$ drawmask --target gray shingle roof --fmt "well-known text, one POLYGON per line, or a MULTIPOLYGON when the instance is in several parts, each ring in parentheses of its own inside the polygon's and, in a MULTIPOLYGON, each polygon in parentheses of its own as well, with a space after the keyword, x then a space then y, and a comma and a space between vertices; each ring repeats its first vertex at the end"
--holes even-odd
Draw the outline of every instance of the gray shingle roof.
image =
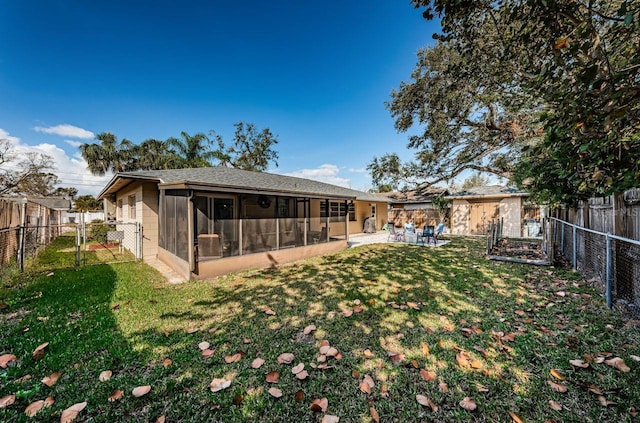
POLYGON ((28 197, 28 201, 34 203, 39 204, 50 209, 54 210, 58 210, 67 211, 71 209, 72 203, 70 199, 55 197, 42 197, 38 198, 28 197))
POLYGON ((231 187, 264 191, 279 192, 306 195, 352 197, 364 201, 389 202, 389 199, 372 194, 321 182, 307 179, 262 172, 256 172, 224 167, 211 167, 207 168, 178 169, 166 170, 155 170, 117 173, 100 194, 101 197, 118 178, 146 179, 157 180, 162 184, 179 183, 189 183, 230 188, 231 187))

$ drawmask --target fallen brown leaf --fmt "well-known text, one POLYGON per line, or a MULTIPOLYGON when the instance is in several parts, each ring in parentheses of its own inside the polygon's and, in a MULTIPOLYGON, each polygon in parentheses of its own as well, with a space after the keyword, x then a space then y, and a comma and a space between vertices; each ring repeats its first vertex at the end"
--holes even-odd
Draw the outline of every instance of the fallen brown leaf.
POLYGON ((225 356, 225 363, 230 364, 234 363, 238 361, 242 358, 242 354, 240 353, 236 353, 234 354, 229 356, 225 356))
POLYGON ((138 386, 132 390, 132 395, 135 397, 141 397, 149 393, 151 389, 151 385, 146 385, 142 386, 138 386))
POLYGON ((559 380, 565 380, 565 378, 559 371, 555 369, 551 369, 550 372, 551 375, 555 378, 559 380))
POLYGON ((12 394, 11 395, 7 395, 1 398, 0 399, 0 408, 5 408, 11 405, 15 402, 16 396, 12 394))
POLYGON ((295 398, 296 402, 301 403, 304 399, 305 394, 304 393, 302 390, 298 390, 294 395, 294 400, 295 398))
POLYGON ((313 324, 306 326, 303 331, 303 332, 305 335, 309 335, 311 333, 316 330, 316 326, 313 324))
POLYGON ((237 394, 236 396, 235 394, 233 401, 232 400, 233 405, 239 405, 243 402, 244 398, 245 397, 241 394, 237 394))
POLYGON ((66 409, 61 413, 60 423, 69 423, 73 422, 81 411, 87 406, 87 402, 80 402, 82 403, 77 403, 66 409))
POLYGON ((44 384, 49 387, 51 387, 56 384, 56 383, 61 376, 63 374, 59 372, 56 372, 46 377, 41 380, 43 384, 44 384))
POLYGON ((49 345, 49 342, 45 342, 37 347, 33 352, 32 356, 34 360, 38 360, 42 358, 44 355, 46 347, 49 345))
POLYGON ((575 367, 584 368, 588 368, 589 366, 590 365, 582 360, 577 359, 575 360, 569 360, 570 364, 575 367))
POLYGON ((605 407, 610 406, 608 405, 613 405, 618 404, 615 402, 607 400, 604 396, 598 396, 598 400, 601 405, 605 407))
POLYGON ((615 357, 608 360, 605 360, 605 364, 606 364, 619 370, 626 373, 631 371, 629 370, 632 370, 628 367, 623 359, 618 357, 615 357))
POLYGON ((276 398, 280 398, 283 395, 281 390, 277 388, 273 387, 268 390, 268 393, 272 396, 276 398))
POLYGON ((115 390, 114 390, 108 398, 108 401, 111 402, 117 401, 121 399, 122 399, 124 393, 123 392, 123 391, 117 389, 115 390))
POLYGON ((269 383, 277 383, 279 379, 279 372, 275 371, 271 371, 273 372, 269 372, 266 376, 266 381, 269 383))
POLYGON ((253 369, 257 369, 261 367, 265 362, 265 360, 261 358, 258 358, 254 359, 251 365, 251 366, 253 369))
POLYGON ((206 341, 203 341, 198 344, 198 348, 202 351, 210 348, 210 343, 206 341))
POLYGON ((310 406, 310 410, 316 412, 326 412, 326 410, 328 406, 328 401, 326 397, 325 398, 315 399, 312 402, 310 406))
POLYGON ((279 364, 291 364, 291 363, 294 359, 294 354, 290 353, 283 353, 278 356, 277 360, 279 364))
POLYGON ((552 390, 556 392, 563 393, 567 392, 567 388, 565 385, 548 380, 549 381, 547 381, 552 390))
POLYGON ((370 406, 370 413, 373 421, 377 423, 380 423, 380 418, 378 413, 376 409, 372 406, 370 406))
POLYGON ((556 411, 560 411, 562 410, 562 406, 558 403, 556 401, 550 400, 549 399, 549 404, 552 409, 556 411))
POLYGON ((426 343, 422 342, 421 345, 422 351, 425 356, 429 356, 430 355, 430 351, 428 345, 426 343))
POLYGON ((330 415, 324 415, 322 421, 321 419, 321 423, 337 423, 339 422, 339 418, 338 416, 330 415))
POLYGON ((7 368, 9 364, 15 361, 17 361, 17 357, 13 354, 2 354, 4 355, 0 355, 0 368, 7 368))
POLYGON ((420 376, 426 381, 431 381, 435 380, 436 376, 435 372, 430 370, 422 369, 420 369, 420 376))
POLYGON ((227 388, 231 385, 231 380, 228 380, 215 378, 210 384, 210 390, 213 392, 217 392, 227 388))
POLYGON ((296 374, 295 373, 296 378, 300 380, 305 380, 309 375, 310 374, 306 371, 308 370, 303 370, 296 374))
POLYGON ((510 411, 509 410, 509 414, 514 422, 517 423, 523 423, 522 419, 514 413, 510 411))
POLYGON ((472 398, 468 397, 464 397, 460 402, 459 405, 463 408, 469 411, 474 411, 477 407, 476 403, 474 402, 472 398))
POLYGON ((416 394, 416 401, 423 406, 431 408, 432 411, 435 412, 438 410, 438 406, 431 400, 427 397, 423 395, 418 394, 417 396, 416 394))
POLYGON ((108 381, 112 376, 112 371, 110 370, 104 370, 106 371, 102 371, 99 376, 99 381, 102 382, 108 381))

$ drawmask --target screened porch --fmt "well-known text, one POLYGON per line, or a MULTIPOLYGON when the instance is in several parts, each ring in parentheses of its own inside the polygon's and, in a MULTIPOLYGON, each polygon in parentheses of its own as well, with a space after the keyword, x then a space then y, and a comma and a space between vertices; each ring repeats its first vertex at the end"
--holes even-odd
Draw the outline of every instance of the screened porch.
POLYGON ((164 250, 188 263, 192 271, 197 269, 197 264, 227 258, 282 250, 347 240, 349 215, 354 212, 353 199, 339 198, 323 198, 245 193, 233 193, 167 189, 160 192, 159 223, 159 244, 164 250))

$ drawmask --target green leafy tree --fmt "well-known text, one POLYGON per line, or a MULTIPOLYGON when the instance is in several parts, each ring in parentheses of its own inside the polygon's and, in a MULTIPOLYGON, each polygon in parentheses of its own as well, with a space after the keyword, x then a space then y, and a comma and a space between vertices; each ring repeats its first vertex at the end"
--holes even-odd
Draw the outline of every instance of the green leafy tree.
POLYGON ((103 208, 102 202, 91 195, 82 195, 75 199, 74 204, 75 209, 82 212, 99 210, 103 208))
POLYGON ((80 146, 81 154, 87 163, 87 166, 90 172, 95 175, 103 176, 108 172, 120 172, 134 170, 136 169, 136 159, 134 153, 134 147, 130 140, 124 139, 119 142, 117 138, 114 134, 107 132, 103 132, 95 136, 99 143, 84 144, 80 146))
POLYGON ((59 182, 59 178, 53 173, 55 166, 52 157, 41 153, 29 152, 25 154, 18 154, 10 141, 5 139, 0 139, 0 195, 29 195, 46 196, 50 195, 55 191, 55 187, 59 182))
POLYGON ((278 154, 272 147, 278 143, 277 137, 267 128, 258 131, 253 123, 247 123, 239 122, 234 124, 235 128, 234 140, 232 145, 226 146, 221 136, 217 135, 212 130, 212 136, 214 136, 218 144, 218 148, 215 153, 215 157, 220 161, 220 165, 224 166, 228 166, 240 169, 254 171, 265 171, 271 162, 277 167, 278 154))
POLYGON ((375 184, 386 183, 396 184, 403 182, 412 185, 423 184, 429 185, 451 180, 466 170, 470 169, 508 178, 512 172, 522 144, 536 135, 538 126, 536 118, 539 105, 534 99, 514 86, 511 66, 486 65, 480 68, 477 62, 482 62, 495 46, 493 31, 490 39, 483 42, 482 47, 464 54, 457 51, 454 44, 446 40, 440 40, 432 47, 418 51, 418 61, 409 81, 401 83, 399 88, 393 91, 387 106, 395 120, 396 129, 401 132, 421 128, 409 138, 408 148, 416 150, 415 160, 404 164, 395 153, 389 153, 379 158, 374 158, 368 167, 375 184))
POLYGON ((157 140, 152 138, 144 141, 138 145, 132 146, 132 154, 135 158, 136 163, 135 168, 141 170, 153 170, 172 169, 184 162, 170 147, 168 141, 157 140))
MULTIPOLYGON (((423 8, 425 18, 440 17, 442 30, 435 48, 443 48, 455 54, 442 68, 417 66, 415 73, 414 93, 403 102, 393 93, 391 109, 399 129, 411 126, 413 117, 426 127, 424 140, 416 139, 415 147, 420 148, 422 141, 436 145, 444 139, 444 148, 424 149, 427 159, 421 166, 427 177, 447 172, 447 168, 432 166, 431 153, 441 153, 453 163, 471 163, 476 166, 480 157, 483 164, 509 171, 501 176, 511 176, 536 196, 540 195, 556 201, 572 202, 596 195, 605 195, 635 186, 640 178, 638 163, 634 158, 640 148, 640 106, 640 3, 633 0, 592 0, 500 0, 496 1, 414 0, 414 7, 423 8), (459 129, 458 120, 445 120, 446 125, 439 125, 438 114, 458 110, 463 112, 453 114, 465 118, 486 116, 491 123, 491 111, 487 98, 496 102, 495 116, 504 116, 486 128, 510 129, 515 137, 511 143, 509 133, 496 137, 497 167, 489 156, 477 156, 463 144, 471 127, 459 129), (451 91, 463 95, 459 85, 470 86, 474 103, 486 106, 487 114, 478 109, 470 114, 464 113, 468 109, 433 100, 438 74, 451 83, 451 91), (417 83, 422 75, 427 75, 422 84, 417 83)), ((482 151, 491 151, 493 145, 480 143, 482 151)))
POLYGON ((488 177, 478 172, 473 174, 464 180, 462 184, 462 190, 466 190, 470 188, 477 187, 487 186, 490 182, 488 177))
POLYGON ((55 189, 55 190, 52 194, 53 196, 66 197, 75 198, 78 192, 78 189, 73 187, 59 187, 55 189))
POLYGON ((211 140, 205 134, 201 133, 190 135, 187 132, 181 131, 181 138, 172 137, 166 140, 167 145, 171 148, 172 152, 177 158, 174 168, 188 168, 207 167, 212 166, 211 160, 216 158, 215 152, 211 150, 211 140))

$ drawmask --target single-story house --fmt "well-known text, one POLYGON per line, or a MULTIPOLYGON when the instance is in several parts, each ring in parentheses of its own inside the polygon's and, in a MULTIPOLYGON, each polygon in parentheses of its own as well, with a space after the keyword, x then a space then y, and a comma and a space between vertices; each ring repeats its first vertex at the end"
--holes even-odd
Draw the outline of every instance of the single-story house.
POLYGON ((440 222, 444 222, 448 216, 448 210, 440 211, 433 204, 433 199, 447 195, 449 190, 442 188, 430 188, 432 187, 415 190, 390 192, 378 194, 389 199, 388 217, 388 221, 398 227, 404 227, 405 223, 409 221, 413 222, 416 228, 422 228, 426 225, 437 226, 440 222))
POLYGON ((534 237, 539 236, 540 228, 540 207, 530 204, 526 201, 529 194, 516 188, 505 186, 493 185, 487 186, 474 187, 445 196, 445 198, 451 201, 451 233, 462 235, 483 235, 487 233, 489 223, 503 219, 503 235, 514 237, 534 237))
POLYGON ((142 259, 159 258, 186 279, 201 279, 247 268, 272 266, 277 264, 336 251, 347 247, 348 235, 362 232, 365 219, 372 218, 378 230, 386 223, 388 199, 372 194, 307 179, 221 167, 207 168, 119 172, 107 184, 98 197, 104 201, 107 219, 122 222, 136 222, 142 225, 142 259))

